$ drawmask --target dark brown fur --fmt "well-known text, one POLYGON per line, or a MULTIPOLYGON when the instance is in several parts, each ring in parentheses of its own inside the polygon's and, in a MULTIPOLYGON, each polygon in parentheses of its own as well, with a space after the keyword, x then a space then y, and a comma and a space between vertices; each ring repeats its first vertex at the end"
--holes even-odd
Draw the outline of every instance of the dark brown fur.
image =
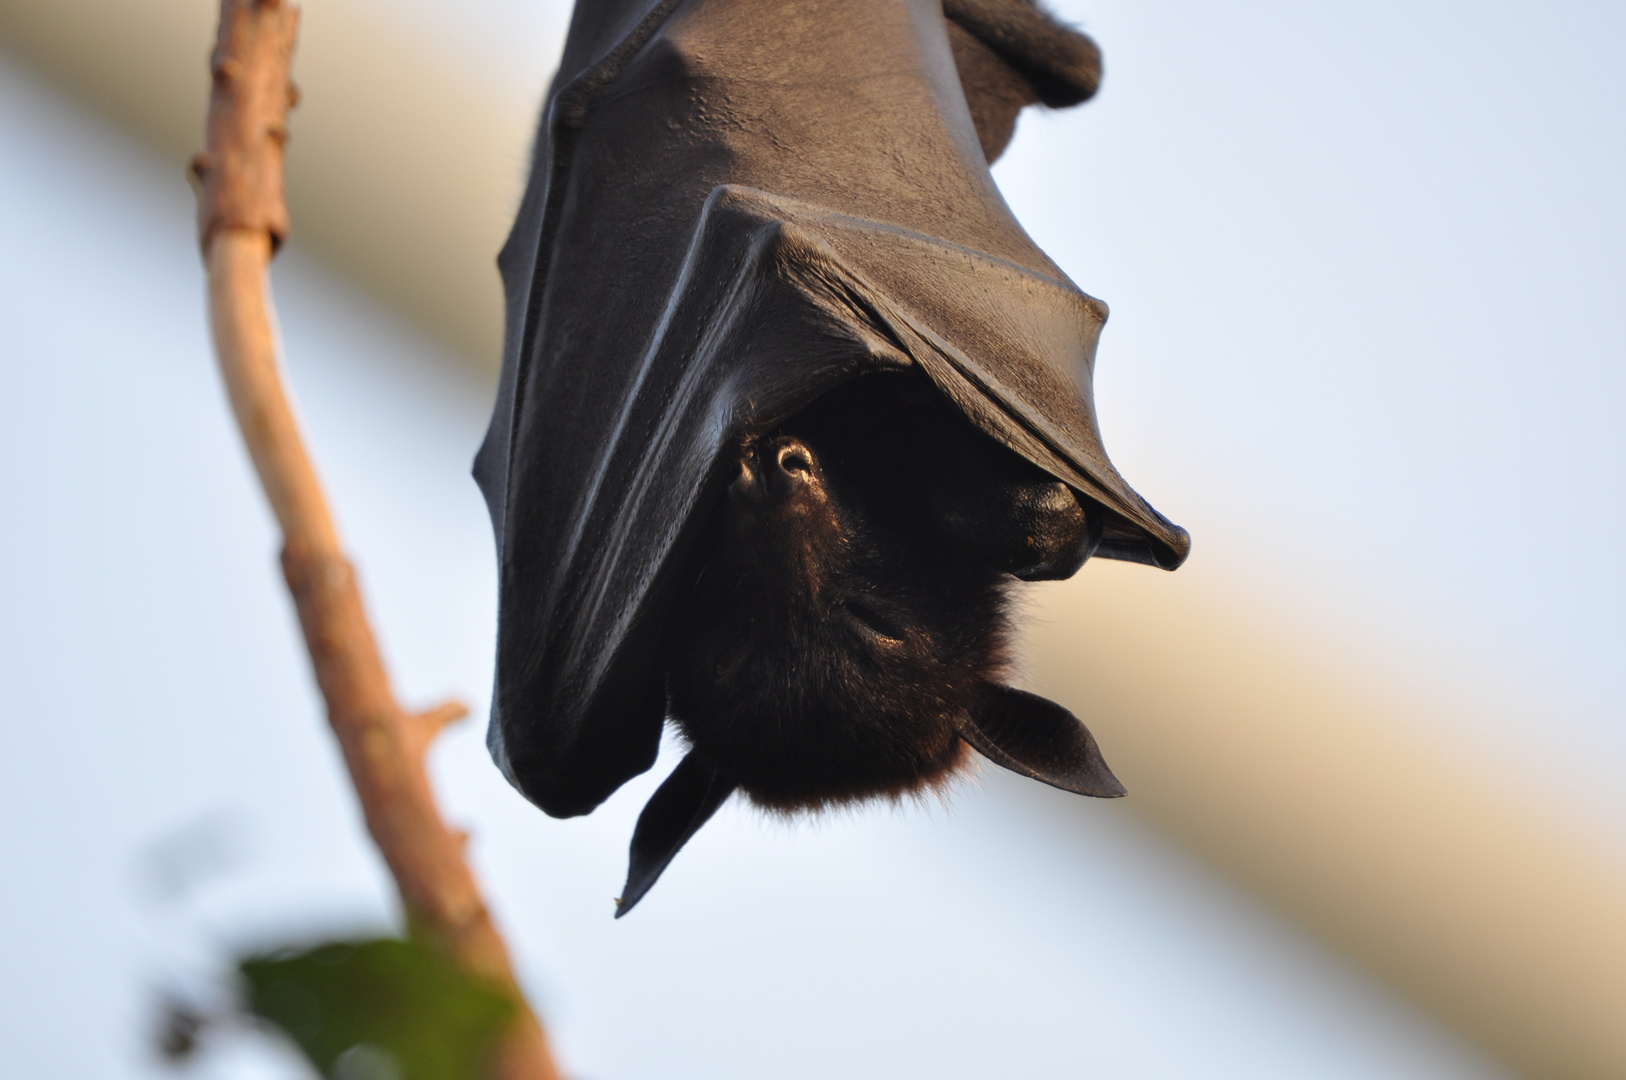
POLYGON ((1010 575, 1063 576, 1075 569, 1088 532, 1083 508, 1069 490, 999 446, 949 409, 922 378, 889 375, 864 377, 827 396, 777 431, 742 448, 740 470, 700 543, 669 638, 668 681, 672 716, 697 752, 762 806, 796 809, 915 791, 945 780, 966 757, 961 721, 986 711, 990 684, 1002 684, 1008 667, 1010 575))

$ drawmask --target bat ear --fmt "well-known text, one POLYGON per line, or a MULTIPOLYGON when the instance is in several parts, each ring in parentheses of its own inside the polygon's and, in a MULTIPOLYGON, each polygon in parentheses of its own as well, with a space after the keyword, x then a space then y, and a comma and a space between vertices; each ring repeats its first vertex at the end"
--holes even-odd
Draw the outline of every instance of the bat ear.
POLYGON ((721 778, 714 768, 691 751, 661 785, 640 814, 631 843, 628 877, 615 913, 617 919, 629 912, 649 890, 685 843, 703 826, 734 790, 734 784, 721 778))
POLYGON ((1106 764, 1091 733, 1070 711, 1042 697, 1014 688, 990 684, 988 703, 981 715, 969 718, 962 726, 961 737, 997 765, 1064 790, 1093 797, 1114 798, 1128 793, 1106 764))

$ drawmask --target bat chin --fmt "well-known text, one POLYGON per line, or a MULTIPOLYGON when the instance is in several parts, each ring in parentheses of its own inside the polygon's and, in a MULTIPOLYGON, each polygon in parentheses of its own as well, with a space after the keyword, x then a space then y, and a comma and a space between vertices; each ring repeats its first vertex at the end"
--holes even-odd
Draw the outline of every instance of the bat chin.
POLYGON ((952 718, 938 715, 843 715, 828 709, 796 715, 752 710, 748 717, 722 710, 705 716, 690 709, 673 709, 677 726, 692 746, 751 801, 764 809, 789 814, 882 799, 900 799, 944 784, 967 762, 966 747, 952 718))
POLYGON ((737 785, 739 791, 755 806, 777 816, 796 817, 881 801, 895 803, 922 800, 944 795, 971 769, 976 758, 970 746, 958 737, 946 744, 945 752, 928 764, 890 777, 876 776, 866 783, 856 784, 849 779, 838 784, 813 784, 811 788, 801 788, 779 776, 769 779, 765 785, 737 785))
MULTIPOLYGON (((754 803, 771 811, 789 813, 927 793, 949 782, 968 760, 963 736, 968 716, 984 711, 989 677, 998 673, 987 654, 944 658, 914 639, 886 637, 859 616, 838 603, 829 617, 812 627, 764 620, 741 646, 747 651, 742 663, 731 657, 722 677, 708 677, 705 665, 710 651, 700 652, 700 664, 675 667, 669 673, 669 715, 691 746, 754 803), (846 621, 860 622, 878 645, 846 627, 846 621)), ((916 636, 916 631, 888 628, 890 632, 916 636)))

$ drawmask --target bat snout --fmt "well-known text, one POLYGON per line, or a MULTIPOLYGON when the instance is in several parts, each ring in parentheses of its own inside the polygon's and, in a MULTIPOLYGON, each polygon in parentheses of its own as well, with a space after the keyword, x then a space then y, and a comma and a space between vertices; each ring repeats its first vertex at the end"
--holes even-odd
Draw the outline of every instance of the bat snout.
POLYGON ((754 448, 742 457, 740 474, 729 488, 731 497, 748 503, 760 510, 769 510, 809 499, 823 503, 823 476, 814 451, 802 440, 792 437, 781 437, 754 448))

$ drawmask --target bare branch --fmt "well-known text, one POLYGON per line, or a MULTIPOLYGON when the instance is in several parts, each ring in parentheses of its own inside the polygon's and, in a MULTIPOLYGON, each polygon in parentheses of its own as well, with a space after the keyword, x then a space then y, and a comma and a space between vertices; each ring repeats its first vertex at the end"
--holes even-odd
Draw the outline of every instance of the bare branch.
POLYGON ((439 813, 425 768, 425 753, 437 733, 468 710, 452 702, 422 713, 407 712, 396 701, 364 609, 354 570, 344 557, 331 514, 305 447, 279 369, 266 273, 271 257, 290 227, 281 178, 287 112, 296 99, 288 78, 300 19, 297 7, 282 0, 223 0, 208 128, 208 150, 193 163, 200 194, 200 236, 208 269, 210 321, 216 350, 234 413, 285 539, 282 561, 323 697, 372 836, 391 871, 412 924, 437 938, 465 969, 511 991, 522 1012, 492 1074, 502 1080, 557 1080, 558 1075, 541 1026, 524 1002, 506 950, 463 854, 466 834, 448 828, 439 813))

